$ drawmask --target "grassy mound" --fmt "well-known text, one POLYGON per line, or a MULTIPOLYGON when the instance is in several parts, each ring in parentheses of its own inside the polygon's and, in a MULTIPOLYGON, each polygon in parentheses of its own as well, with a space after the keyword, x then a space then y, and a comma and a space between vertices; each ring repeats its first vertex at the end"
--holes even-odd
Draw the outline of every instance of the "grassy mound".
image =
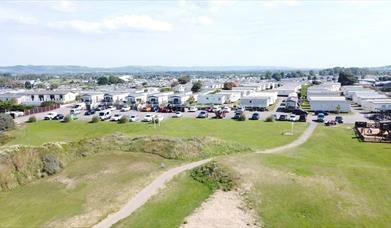
POLYGON ((85 139, 77 142, 63 143, 48 143, 38 147, 28 146, 11 146, 4 150, 0 155, 0 191, 8 190, 40 178, 57 173, 70 162, 78 159, 98 153, 105 153, 114 151, 123 152, 134 152, 154 154, 167 159, 186 160, 194 160, 214 156, 249 151, 250 149, 239 144, 235 143, 228 143, 222 140, 209 137, 177 138, 171 137, 153 136, 139 137, 133 138, 129 136, 121 134, 115 134, 107 136, 90 139, 85 139))

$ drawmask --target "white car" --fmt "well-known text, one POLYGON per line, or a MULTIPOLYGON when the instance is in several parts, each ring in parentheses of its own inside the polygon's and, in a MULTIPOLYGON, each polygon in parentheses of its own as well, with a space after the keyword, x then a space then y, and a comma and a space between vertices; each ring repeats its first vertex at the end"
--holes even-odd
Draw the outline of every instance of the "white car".
POLYGON ((297 119, 295 115, 290 115, 289 120, 289 121, 293 122, 297 121, 297 119))
POLYGON ((104 110, 100 112, 99 113, 99 118, 103 121, 111 118, 111 111, 109 110, 104 110))
POLYGON ((152 120, 153 115, 151 114, 146 114, 143 120, 145 122, 151 122, 152 120))
POLYGON ((77 115, 75 114, 80 114, 81 113, 81 109, 76 108, 72 108, 70 111, 70 114, 77 115))
POLYGON ((107 109, 111 111, 115 111, 116 109, 116 107, 114 106, 108 106, 108 108, 107 109))
POLYGON ((173 117, 176 118, 181 118, 183 116, 181 112, 176 112, 173 117))
POLYGON ((223 112, 228 113, 232 110, 231 109, 230 107, 224 107, 223 112))
POLYGON ((139 120, 139 118, 135 115, 129 115, 129 121, 131 122, 135 122, 139 120))
POLYGON ((129 106, 125 106, 121 108, 121 111, 124 112, 130 111, 131 108, 129 106))
POLYGON ((190 107, 188 111, 191 112, 195 112, 199 109, 197 107, 193 106, 191 107, 190 107))
POLYGON ((52 120, 56 115, 57 117, 57 113, 55 112, 50 112, 48 113, 44 116, 44 120, 52 120))
POLYGON ((115 114, 109 119, 112 121, 119 121, 122 117, 122 115, 120 114, 115 114))

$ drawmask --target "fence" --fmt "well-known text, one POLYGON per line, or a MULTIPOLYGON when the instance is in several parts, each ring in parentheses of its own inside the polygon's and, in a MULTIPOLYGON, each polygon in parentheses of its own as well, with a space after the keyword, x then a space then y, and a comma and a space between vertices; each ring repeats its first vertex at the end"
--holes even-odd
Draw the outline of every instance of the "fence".
POLYGON ((52 104, 48 106, 42 107, 35 107, 31 109, 23 111, 25 116, 34 114, 38 113, 45 112, 60 108, 60 104, 59 104, 55 103, 57 104, 52 104))

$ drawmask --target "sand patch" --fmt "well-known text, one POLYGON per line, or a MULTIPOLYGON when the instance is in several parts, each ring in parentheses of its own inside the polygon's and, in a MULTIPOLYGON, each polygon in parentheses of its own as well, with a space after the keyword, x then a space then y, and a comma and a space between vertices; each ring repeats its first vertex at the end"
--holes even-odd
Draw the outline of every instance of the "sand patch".
POLYGON ((238 192, 234 191, 225 192, 220 190, 215 192, 212 196, 197 209, 195 211, 193 214, 186 218, 184 224, 181 225, 181 228, 242 228, 251 228, 260 227, 260 225, 257 221, 255 214, 252 210, 248 209, 245 203, 238 192))

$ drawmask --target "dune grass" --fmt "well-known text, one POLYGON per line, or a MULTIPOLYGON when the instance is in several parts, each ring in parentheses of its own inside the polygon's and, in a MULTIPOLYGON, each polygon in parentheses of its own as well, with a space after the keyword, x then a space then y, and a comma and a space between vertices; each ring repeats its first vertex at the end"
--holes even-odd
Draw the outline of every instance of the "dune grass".
POLYGON ((69 123, 63 123, 55 121, 39 121, 35 123, 27 124, 10 133, 15 138, 7 144, 17 144, 40 145, 45 142, 66 141, 74 141, 79 139, 99 136, 117 132, 125 133, 133 136, 146 135, 159 135, 180 137, 209 136, 233 142, 239 143, 254 149, 263 149, 270 148, 286 144, 294 140, 304 131, 307 126, 305 123, 295 123, 295 134, 292 136, 284 136, 282 133, 291 129, 291 124, 287 122, 283 122, 267 123, 259 121, 248 121, 242 122, 230 120, 205 120, 186 118, 181 119, 170 119, 162 122, 161 126, 156 128, 152 124, 142 123, 137 123, 117 124, 112 122, 88 123, 84 121, 73 121, 69 123))
POLYGON ((213 191, 203 184, 193 179, 187 171, 175 177, 160 193, 149 200, 144 206, 139 209, 132 215, 122 220, 113 226, 116 228, 128 227, 141 228, 153 228, 157 227, 162 228, 167 228, 178 227, 183 223, 183 219, 189 215, 205 200, 211 195, 213 191))
POLYGON ((309 141, 299 147, 280 154, 263 154, 259 155, 247 154, 221 158, 222 162, 240 174, 242 182, 254 186, 248 196, 254 204, 260 218, 267 227, 388 227, 391 221, 391 144, 375 144, 359 142, 354 136, 351 126, 345 125, 340 125, 330 128, 319 126, 309 141))
POLYGON ((73 223, 79 227, 86 227, 95 224, 99 219, 116 210, 125 202, 160 173, 174 165, 180 164, 179 162, 171 160, 167 160, 155 155, 136 153, 117 153, 113 152, 109 153, 96 155, 72 162, 60 173, 54 176, 36 181, 8 192, 0 192, 0 227, 25 227, 58 226, 67 227, 67 224, 73 223), (165 170, 160 167, 162 161, 166 166, 165 170), (82 217, 71 217, 83 214, 82 217))

